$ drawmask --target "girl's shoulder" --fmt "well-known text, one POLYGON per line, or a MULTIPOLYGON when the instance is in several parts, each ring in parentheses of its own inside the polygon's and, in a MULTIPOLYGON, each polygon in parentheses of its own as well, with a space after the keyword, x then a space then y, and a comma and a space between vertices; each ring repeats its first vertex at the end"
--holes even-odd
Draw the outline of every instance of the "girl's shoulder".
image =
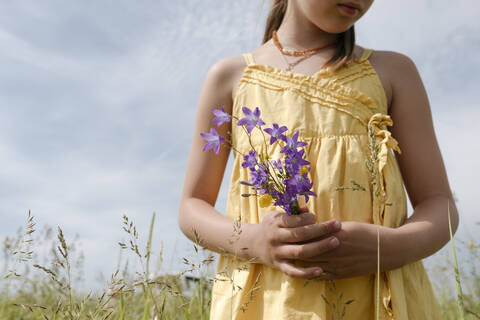
POLYGON ((213 64, 208 72, 209 76, 216 78, 217 82, 222 83, 223 90, 231 97, 232 101, 235 93, 234 90, 237 86, 243 74, 243 72, 246 66, 246 62, 242 54, 237 56, 233 56, 227 57, 222 58, 213 64))
POLYGON ((389 108, 390 107, 395 89, 399 82, 403 80, 408 79, 411 75, 412 69, 416 70, 416 67, 412 59, 406 55, 400 52, 384 50, 373 50, 368 59, 371 65, 376 72, 384 88, 387 99, 389 108))

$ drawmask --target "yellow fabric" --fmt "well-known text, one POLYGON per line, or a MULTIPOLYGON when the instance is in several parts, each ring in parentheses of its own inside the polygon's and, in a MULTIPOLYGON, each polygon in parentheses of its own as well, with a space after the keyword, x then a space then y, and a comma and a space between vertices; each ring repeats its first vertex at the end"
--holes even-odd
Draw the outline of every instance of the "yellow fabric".
MULTIPOLYGON (((233 106, 232 114, 239 118, 243 117, 241 106, 252 108, 260 107, 262 119, 270 126, 273 122, 289 127, 288 135, 299 130, 299 140, 308 142, 306 149, 307 160, 311 162, 311 170, 309 174, 318 197, 311 197, 307 205, 309 210, 317 215, 317 223, 334 218, 343 221, 356 221, 379 224, 394 228, 402 225, 407 216, 407 205, 402 176, 392 150, 400 152, 398 144, 386 127, 394 125, 388 114, 385 92, 377 74, 367 59, 372 50, 367 49, 362 56, 336 71, 326 68, 310 76, 290 72, 265 65, 255 64, 251 54, 244 54, 247 65, 237 90, 233 106), (378 158, 373 167, 377 177, 376 184, 372 184, 371 173, 366 166, 366 160, 370 153, 368 145, 371 136, 379 148, 378 158), (352 186, 351 179, 365 187, 365 191, 348 189, 335 191, 339 186, 352 186)), ((335 288, 323 281, 311 281, 305 286, 305 279, 291 278, 278 270, 261 264, 250 263, 222 253, 219 257, 216 278, 212 290, 211 319, 309 319, 328 320, 332 318, 333 304, 341 309, 345 306, 345 319, 376 319, 376 274, 334 281, 335 288), (340 305, 336 299, 343 293, 340 305), (331 303, 326 305, 323 296, 331 303), (350 298, 355 301, 345 305, 350 298)), ((427 274, 421 260, 394 270, 380 273, 380 319, 412 320, 439 319, 438 306, 427 274)), ((248 169, 241 167, 242 157, 235 153, 227 203, 227 217, 249 223, 260 223, 267 212, 277 208, 272 206, 262 208, 255 197, 241 197, 241 193, 248 193, 248 187, 238 182, 248 180, 248 169)), ((247 153, 251 146, 243 129, 234 125, 232 129, 232 143, 243 153, 247 153)), ((253 130, 252 137, 255 147, 264 151, 263 137, 257 130, 253 130)), ((275 159, 279 158, 281 146, 277 144, 269 148, 269 156, 275 159)))

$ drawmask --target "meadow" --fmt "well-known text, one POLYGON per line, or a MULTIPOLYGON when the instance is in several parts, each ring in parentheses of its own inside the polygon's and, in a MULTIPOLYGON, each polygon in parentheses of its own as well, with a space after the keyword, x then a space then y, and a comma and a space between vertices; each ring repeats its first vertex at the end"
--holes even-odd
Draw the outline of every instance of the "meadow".
MULTIPOLYGON (((139 262, 141 270, 130 270, 126 267, 113 273, 104 289, 99 292, 80 290, 75 287, 83 282, 83 252, 79 251, 76 245, 79 239, 65 239, 61 227, 54 230, 49 226, 37 231, 35 217, 29 212, 25 226, 19 228, 16 234, 7 236, 3 241, 4 267, 4 275, 1 280, 0 311, 0 319, 103 319, 141 319, 145 320, 174 319, 208 319, 212 281, 216 280, 207 275, 206 267, 215 263, 215 255, 202 247, 201 239, 197 236, 193 246, 196 257, 183 259, 185 267, 179 274, 152 276, 158 273, 151 271, 151 243, 155 222, 154 212, 149 229, 145 232, 146 246, 143 248, 139 246, 141 236, 135 224, 127 216, 123 216, 123 229, 129 240, 117 244, 139 262), (35 249, 47 248, 48 253, 42 256, 35 254, 35 249)), ((428 271, 433 283, 442 314, 442 319, 480 319, 480 273, 476 267, 480 261, 480 245, 471 239, 467 241, 455 239, 456 247, 452 246, 451 255, 438 255, 436 261, 428 271), (465 252, 461 255, 468 257, 463 261, 457 261, 455 253, 460 250, 465 252)), ((348 309, 348 304, 344 304, 342 310, 332 310, 332 319, 342 319, 348 309)), ((243 290, 236 286, 232 278, 232 290, 243 290)), ((251 293, 251 299, 255 299, 255 294, 251 293)))

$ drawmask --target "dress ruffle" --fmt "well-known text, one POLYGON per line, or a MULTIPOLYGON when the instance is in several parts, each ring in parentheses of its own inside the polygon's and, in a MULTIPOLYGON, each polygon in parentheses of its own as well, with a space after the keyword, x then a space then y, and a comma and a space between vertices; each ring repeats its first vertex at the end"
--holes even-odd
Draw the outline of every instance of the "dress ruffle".
POLYGON ((238 90, 245 90, 248 84, 257 85, 269 90, 278 91, 292 91, 297 94, 310 103, 320 104, 348 114, 359 121, 366 127, 370 115, 381 110, 377 104, 377 102, 368 95, 353 87, 341 83, 337 81, 337 76, 348 76, 358 74, 358 79, 376 74, 372 73, 364 73, 365 68, 371 68, 367 60, 357 60, 351 63, 351 67, 347 68, 345 67, 336 72, 332 72, 327 69, 323 69, 311 76, 293 73, 285 70, 272 67, 268 65, 259 65, 255 64, 247 66, 245 70, 238 90))

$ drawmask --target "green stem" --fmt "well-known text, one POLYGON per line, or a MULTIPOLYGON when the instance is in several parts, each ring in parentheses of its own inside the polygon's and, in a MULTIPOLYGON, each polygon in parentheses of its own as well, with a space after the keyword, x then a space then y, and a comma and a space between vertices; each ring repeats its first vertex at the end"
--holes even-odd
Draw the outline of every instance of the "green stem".
POLYGON ((236 152, 241 155, 244 156, 244 154, 234 147, 232 141, 230 139, 226 139, 226 141, 230 146, 233 150, 235 152, 236 152))
POLYGON ((202 279, 203 278, 199 277, 199 290, 200 306, 200 310, 201 318, 202 320, 204 319, 204 315, 203 308, 204 310, 203 301, 203 293, 202 286, 203 288, 202 279))
POLYGON ((123 290, 121 290, 120 293, 120 307, 121 305, 120 312, 120 320, 124 320, 125 318, 125 303, 124 299, 123 290))
MULTIPOLYGON (((183 292, 182 291, 178 284, 177 280, 175 279, 174 278, 173 282, 177 291, 180 293, 179 296, 180 297, 182 306, 183 306, 186 304, 183 292)), ((186 319, 189 320, 191 319, 190 313, 188 308, 182 307, 183 312, 184 311, 186 319)))
MULTIPOLYGON (((254 147, 252 143, 251 136, 250 132, 249 134, 248 132, 245 125, 240 126, 243 128, 247 135, 249 140, 249 143, 252 149, 258 154, 258 153, 254 147)), ((232 115, 232 118, 236 120, 238 123, 239 118, 236 118, 238 117, 232 115)), ((232 123, 233 125, 233 122, 232 123)))
POLYGON ((144 284, 142 285, 145 298, 144 307, 143 320, 148 320, 149 316, 150 316, 149 309, 149 304, 150 304, 148 295, 147 295, 145 286, 144 284))
POLYGON ((256 127, 261 131, 263 138, 265 149, 266 151, 267 149, 267 144, 265 135, 263 131, 260 126, 257 125, 256 127))
POLYGON ((449 201, 448 199, 447 206, 448 217, 449 231, 451 244, 452 252, 454 263, 455 278, 457 287, 457 303, 459 310, 460 316, 459 320, 464 320, 465 318, 465 310, 461 285, 458 265, 456 256, 456 252, 454 242, 451 224, 449 205, 449 201))
MULTIPOLYGON (((276 170, 271 163, 268 160, 264 162, 268 163, 266 168, 269 175, 270 176, 277 187, 279 192, 285 192, 285 186, 277 180, 277 172, 276 170), (270 166, 273 171, 273 174, 271 173, 270 168, 270 166)), ((265 135, 264 134, 260 127, 258 127, 261 131, 264 139, 265 149, 266 150, 267 148, 265 135)), ((278 140, 274 143, 278 144, 278 140)))
MULTIPOLYGON (((272 179, 275 184, 279 190, 277 191, 281 192, 285 192, 285 187, 276 180, 274 176, 270 171, 268 164, 266 168, 267 172, 272 179)), ((274 168, 273 170, 275 170, 274 168)))
POLYGON ((248 137, 249 143, 251 147, 255 153, 259 154, 256 150, 254 146, 253 145, 251 138, 251 134, 249 133, 248 132, 245 125, 242 126, 242 127, 246 133, 248 137))
POLYGON ((69 306, 70 314, 73 315, 73 308, 72 297, 71 278, 71 269, 69 261, 68 256, 65 258, 67 267, 68 285, 68 290, 69 306))
MULTIPOLYGON (((153 229, 155 218, 155 212, 153 212, 150 228, 149 237, 147 244, 147 252, 146 254, 147 258, 146 265, 144 265, 142 257, 140 255, 140 260, 142 267, 144 271, 144 284, 142 284, 143 290, 145 297, 144 316, 144 320, 147 320, 149 313, 150 303, 148 294, 150 294, 157 315, 159 315, 159 309, 155 297, 149 284, 149 273, 148 275, 149 265, 150 251, 151 241, 153 233, 153 229)), ((135 243, 136 245, 136 238, 135 243)))
POLYGON ((377 316, 377 320, 379 320, 380 304, 380 244, 379 227, 377 227, 377 313, 376 311, 377 316))
POLYGON ((147 254, 146 265, 146 269, 147 277, 149 274, 149 266, 151 251, 151 246, 152 240, 153 230, 155 219, 155 212, 153 212, 149 231, 149 235, 147 245, 147 254))

